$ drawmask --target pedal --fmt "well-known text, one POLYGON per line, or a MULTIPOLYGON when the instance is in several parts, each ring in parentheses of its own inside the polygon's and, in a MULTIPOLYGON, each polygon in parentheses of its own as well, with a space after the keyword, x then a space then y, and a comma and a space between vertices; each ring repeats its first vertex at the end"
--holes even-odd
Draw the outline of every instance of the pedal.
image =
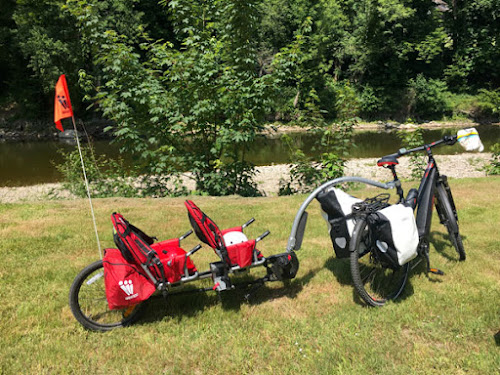
POLYGON ((444 275, 444 272, 436 268, 429 268, 429 272, 430 272, 437 275, 444 275))

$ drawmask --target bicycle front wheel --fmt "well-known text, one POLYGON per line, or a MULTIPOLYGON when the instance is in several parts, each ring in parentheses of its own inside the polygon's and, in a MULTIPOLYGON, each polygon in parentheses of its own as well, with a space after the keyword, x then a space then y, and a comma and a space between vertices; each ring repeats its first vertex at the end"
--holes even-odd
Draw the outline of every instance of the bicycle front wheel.
POLYGON ((460 236, 456 211, 452 202, 453 199, 451 195, 451 191, 448 192, 444 184, 438 182, 435 195, 437 199, 435 203, 440 219, 440 221, 447 229, 449 236, 451 242, 459 256, 459 260, 462 261, 466 259, 466 255, 461 236, 460 236))
POLYGON ((370 230, 365 218, 361 218, 357 220, 350 243, 350 264, 352 277, 355 289, 361 298, 368 304, 372 306, 382 306, 389 300, 393 300, 400 296, 404 289, 407 280, 410 267, 408 263, 396 269, 392 269, 380 263, 374 255, 371 247, 370 230))
POLYGON ((82 324, 85 328, 96 331, 108 331, 112 329, 129 325, 137 319, 142 309, 144 303, 131 306, 125 309, 109 310, 105 292, 103 261, 99 260, 91 264, 81 271, 76 277, 70 289, 69 302, 71 310, 78 322, 82 324))

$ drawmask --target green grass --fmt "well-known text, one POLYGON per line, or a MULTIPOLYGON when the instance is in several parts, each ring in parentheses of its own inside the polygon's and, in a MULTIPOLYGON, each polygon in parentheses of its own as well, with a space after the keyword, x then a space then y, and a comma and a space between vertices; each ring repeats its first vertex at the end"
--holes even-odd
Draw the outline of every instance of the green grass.
MULTIPOLYGON (((316 201, 309 208, 309 220, 302 248, 298 253, 301 264, 297 277, 287 288, 280 283, 271 283, 257 292, 251 303, 244 302, 242 291, 224 293, 222 302, 213 294, 172 297, 167 307, 161 299, 150 302, 142 319, 131 327, 102 334, 86 331, 74 320, 68 305, 68 291, 73 279, 80 270, 99 257, 86 200, 0 205, 0 334, 0 374, 336 374, 492 374, 500 372, 500 347, 495 338, 500 328, 500 244, 498 227, 500 220, 499 177, 450 181, 459 211, 461 229, 468 258, 459 263, 438 220, 434 220, 432 231, 431 264, 445 271, 445 276, 427 276, 421 271, 412 273, 403 298, 380 309, 364 307, 356 296, 351 283, 348 263, 334 258, 331 244, 316 201)), ((257 220, 246 232, 254 238, 268 228, 272 233, 259 246, 265 255, 284 251, 294 216, 305 196, 275 198, 195 197, 194 201, 222 227, 235 226, 254 216, 257 220)), ((116 210, 146 232, 164 239, 180 235, 190 228, 182 199, 131 199, 112 198, 94 200, 100 237, 105 248, 113 246, 109 215, 116 210)), ((208 262, 217 259, 210 248, 197 252, 193 259, 199 269, 208 269, 208 262)), ((186 250, 199 243, 192 235, 183 243, 186 250)), ((355 195, 373 194, 373 191, 356 190, 355 195)))

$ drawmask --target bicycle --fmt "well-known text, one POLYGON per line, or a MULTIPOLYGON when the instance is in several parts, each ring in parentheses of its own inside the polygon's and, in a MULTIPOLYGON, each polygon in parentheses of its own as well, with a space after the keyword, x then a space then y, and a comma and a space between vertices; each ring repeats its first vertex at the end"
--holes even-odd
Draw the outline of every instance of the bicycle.
POLYGON ((359 177, 342 177, 326 182, 311 193, 302 204, 295 218, 286 251, 295 251, 300 249, 307 220, 306 208, 313 200, 335 185, 348 182, 362 183, 385 189, 396 189, 399 198, 399 202, 416 210, 416 224, 418 231, 417 259, 398 267, 391 266, 379 258, 370 227, 367 222, 369 215, 388 205, 388 194, 382 194, 358 204, 353 205, 354 228, 344 257, 350 257, 350 267, 355 289, 361 298, 370 306, 382 306, 389 300, 398 298, 404 290, 410 269, 416 267, 422 260, 426 262, 427 272, 442 275, 442 270, 430 267, 429 254, 429 235, 432 217, 432 209, 435 204, 440 221, 446 228, 453 246, 458 254, 459 260, 463 261, 467 258, 459 230, 458 217, 452 194, 446 176, 440 174, 432 152, 434 147, 444 144, 451 146, 457 142, 457 135, 444 137, 438 141, 408 150, 403 148, 396 153, 384 156, 377 162, 378 166, 387 167, 392 173, 393 181, 382 183, 359 177), (399 157, 424 150, 428 157, 428 163, 418 189, 412 188, 405 197, 396 169, 399 157))
POLYGON ((399 197, 399 202, 411 207, 416 213, 416 224, 418 231, 419 241, 417 251, 418 257, 416 262, 409 262, 396 269, 387 266, 377 258, 377 252, 370 237, 371 231, 367 223, 367 219, 370 214, 369 210, 362 210, 356 214, 356 222, 350 244, 350 265, 354 286, 360 297, 368 304, 374 306, 384 305, 388 299, 395 299, 401 294, 407 281, 410 268, 414 268, 423 260, 426 264, 427 271, 436 274, 442 275, 443 271, 430 267, 429 252, 429 236, 432 217, 432 209, 435 204, 440 221, 446 228, 452 244, 458 254, 460 261, 465 261, 466 255, 461 236, 459 232, 458 217, 452 194, 446 176, 440 174, 432 152, 432 148, 443 144, 452 145, 456 143, 458 136, 445 136, 440 140, 408 150, 402 148, 396 153, 384 156, 377 162, 378 166, 386 167, 392 172, 394 185, 399 197), (418 189, 411 188, 405 198, 400 181, 396 172, 399 157, 424 150, 428 157, 427 165, 418 189), (359 252, 362 244, 367 247, 369 251, 359 252))

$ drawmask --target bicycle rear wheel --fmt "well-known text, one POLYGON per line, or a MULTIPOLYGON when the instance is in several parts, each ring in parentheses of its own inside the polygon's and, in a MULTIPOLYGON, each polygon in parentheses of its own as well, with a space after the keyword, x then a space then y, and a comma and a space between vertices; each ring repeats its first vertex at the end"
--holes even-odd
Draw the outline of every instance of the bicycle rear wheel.
POLYGON ((85 328, 96 331, 108 331, 112 329, 129 325, 137 319, 142 309, 144 303, 137 304, 124 309, 110 310, 107 303, 105 291, 103 262, 100 260, 91 264, 81 271, 76 277, 70 289, 69 302, 71 310, 78 322, 82 324, 85 328))
POLYGON ((441 223, 447 228, 450 240, 452 243, 459 256, 459 260, 462 261, 466 259, 466 255, 461 236, 460 236, 457 217, 453 202, 453 199, 451 195, 451 191, 447 190, 443 182, 438 182, 435 194, 436 199, 435 203, 441 223))
POLYGON ((373 252, 371 248, 370 231, 365 218, 361 218, 357 220, 350 243, 350 260, 351 272, 355 288, 361 298, 368 304, 372 306, 382 306, 389 300, 396 299, 403 291, 407 280, 410 267, 408 263, 397 269, 392 269, 382 264, 373 256, 373 252))

